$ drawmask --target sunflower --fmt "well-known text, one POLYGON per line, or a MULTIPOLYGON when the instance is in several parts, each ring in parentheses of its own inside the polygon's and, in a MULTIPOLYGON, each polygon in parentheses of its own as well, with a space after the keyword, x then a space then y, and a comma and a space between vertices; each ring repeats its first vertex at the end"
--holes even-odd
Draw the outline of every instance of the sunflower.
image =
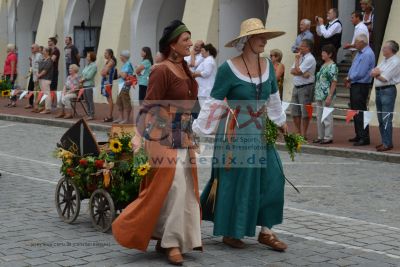
POLYGON ((132 150, 132 144, 130 140, 128 143, 128 148, 132 150))
POLYGON ((149 163, 147 161, 147 163, 140 165, 137 169, 137 171, 140 176, 143 176, 147 174, 151 167, 149 163))
POLYGON ((302 145, 300 141, 299 144, 298 142, 296 148, 297 152, 300 152, 301 150, 302 145))
POLYGON ((120 153, 122 150, 122 143, 117 139, 112 139, 110 140, 110 144, 109 146, 112 151, 112 152, 116 153, 120 153))
POLYGON ((2 97, 6 97, 10 96, 10 91, 8 90, 4 90, 6 91, 2 91, 1 94, 2 97))

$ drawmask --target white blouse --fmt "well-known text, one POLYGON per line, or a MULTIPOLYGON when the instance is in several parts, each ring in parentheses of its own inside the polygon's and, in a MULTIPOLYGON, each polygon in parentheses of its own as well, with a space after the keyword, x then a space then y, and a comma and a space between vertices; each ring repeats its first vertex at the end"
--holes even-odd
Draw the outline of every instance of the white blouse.
POLYGON ((210 96, 211 91, 213 87, 215 81, 217 70, 217 65, 214 58, 211 56, 209 56, 203 60, 197 68, 196 71, 200 73, 201 77, 197 77, 196 80, 198 82, 199 88, 198 96, 202 97, 206 97, 210 96))
MULTIPOLYGON (((200 136, 212 135, 216 134, 221 117, 225 114, 226 110, 229 110, 229 114, 232 115, 235 113, 233 111, 225 100, 219 100, 209 97, 205 100, 198 117, 193 123, 192 128, 193 132, 200 136)), ((274 122, 276 125, 281 126, 286 122, 286 115, 282 107, 281 100, 280 101, 279 90, 275 93, 270 95, 270 96, 264 104, 267 110, 267 114, 270 120, 274 122)), ((231 61, 228 61, 228 65, 229 65, 233 73, 240 79, 251 82, 249 78, 241 74, 231 61)), ((268 79, 269 71, 265 71, 262 77, 263 82, 268 79)))

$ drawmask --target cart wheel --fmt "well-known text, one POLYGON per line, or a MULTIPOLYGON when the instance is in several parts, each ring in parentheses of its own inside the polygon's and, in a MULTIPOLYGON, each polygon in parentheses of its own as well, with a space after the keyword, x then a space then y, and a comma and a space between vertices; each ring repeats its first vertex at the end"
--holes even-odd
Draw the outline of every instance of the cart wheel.
POLYGON ((60 179, 56 187, 55 198, 55 203, 57 211, 59 216, 63 221, 67 223, 71 223, 75 221, 79 214, 80 208, 80 197, 78 189, 74 183, 69 179, 64 178, 60 179))
POLYGON ((111 227, 111 225, 115 217, 115 208, 114 203, 109 193, 102 189, 98 189, 94 191, 90 198, 89 204, 90 210, 90 216, 92 220, 92 223, 95 228, 96 229, 101 232, 107 232, 111 227))

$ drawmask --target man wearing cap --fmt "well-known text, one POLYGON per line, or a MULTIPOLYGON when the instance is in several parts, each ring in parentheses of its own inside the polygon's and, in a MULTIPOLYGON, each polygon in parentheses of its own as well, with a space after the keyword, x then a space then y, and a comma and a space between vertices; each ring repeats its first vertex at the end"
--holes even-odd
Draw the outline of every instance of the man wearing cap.
POLYGON ((297 132, 301 134, 307 139, 307 132, 311 116, 309 113, 311 109, 307 109, 307 105, 311 105, 313 101, 313 94, 315 78, 316 62, 315 58, 311 53, 313 46, 312 41, 306 39, 301 42, 299 49, 300 53, 296 55, 294 64, 291 69, 291 73, 294 77, 293 79, 294 87, 292 93, 292 98, 291 102, 293 103, 291 112, 297 132))
POLYGON ((371 76, 375 78, 376 103, 377 113, 379 124, 379 128, 382 140, 381 144, 376 147, 378 152, 384 152, 393 149, 392 134, 392 125, 393 115, 397 93, 396 85, 400 83, 400 58, 396 55, 399 50, 399 44, 393 40, 389 40, 383 46, 382 51, 384 59, 377 67, 372 70, 371 76))

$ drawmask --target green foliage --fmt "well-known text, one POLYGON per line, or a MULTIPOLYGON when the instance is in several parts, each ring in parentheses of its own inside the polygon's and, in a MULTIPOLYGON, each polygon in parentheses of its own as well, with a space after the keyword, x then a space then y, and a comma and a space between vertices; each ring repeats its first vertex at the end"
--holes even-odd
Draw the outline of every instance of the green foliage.
MULTIPOLYGON (((307 143, 304 137, 298 134, 288 133, 290 134, 285 134, 284 137, 285 145, 288 151, 290 157, 293 162, 294 160, 295 154, 301 152, 301 147, 302 145, 307 143)), ((275 145, 279 135, 279 130, 276 124, 273 122, 267 117, 266 119, 265 126, 264 135, 266 143, 270 145, 275 145)))
POLYGON ((123 135, 110 137, 116 142, 120 142, 122 145, 120 152, 113 152, 109 150, 103 150, 98 157, 86 156, 88 157, 80 157, 67 150, 59 149, 53 154, 62 160, 62 165, 60 171, 63 176, 70 177, 78 188, 82 199, 90 197, 91 193, 98 188, 102 188, 108 191, 117 207, 122 207, 135 199, 138 195, 142 180, 147 174, 150 169, 147 156, 143 148, 137 153, 133 154, 130 144, 132 136, 127 134, 121 134, 123 135))

